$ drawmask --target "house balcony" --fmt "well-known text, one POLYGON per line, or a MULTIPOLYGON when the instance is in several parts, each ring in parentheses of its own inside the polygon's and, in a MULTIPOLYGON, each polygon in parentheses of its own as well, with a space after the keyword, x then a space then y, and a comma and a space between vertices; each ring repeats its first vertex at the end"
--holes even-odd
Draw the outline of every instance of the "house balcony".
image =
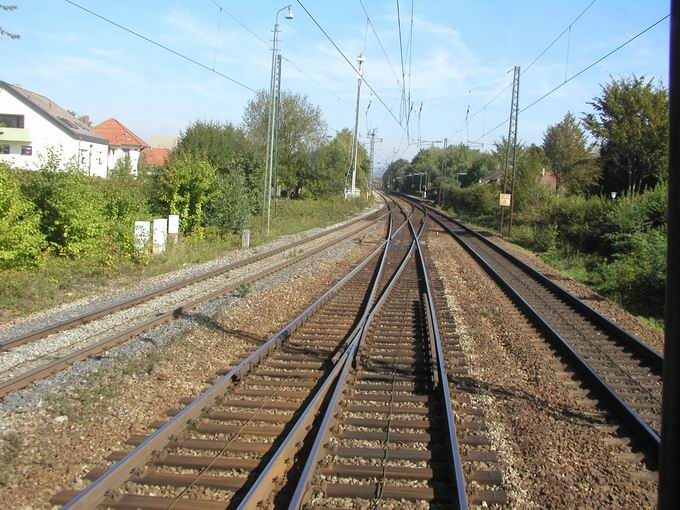
POLYGON ((13 142, 25 144, 30 144, 32 140, 31 139, 30 131, 28 129, 20 128, 14 128, 0 127, 0 142, 13 142))

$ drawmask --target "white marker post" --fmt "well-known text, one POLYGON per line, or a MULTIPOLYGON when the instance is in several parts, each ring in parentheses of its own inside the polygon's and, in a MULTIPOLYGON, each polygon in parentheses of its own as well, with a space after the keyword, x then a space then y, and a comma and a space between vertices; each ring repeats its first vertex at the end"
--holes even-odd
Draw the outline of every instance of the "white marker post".
POLYGON ((179 226, 179 215, 168 215, 168 231, 167 229, 168 236, 168 240, 170 244, 175 244, 178 242, 179 226))
POLYGON ((166 248, 167 235, 168 227, 168 220, 164 218, 153 220, 153 255, 159 254, 164 252, 166 248))
POLYGON ((146 251, 147 245, 150 239, 151 231, 151 222, 147 221, 135 221, 134 228, 134 245, 137 252, 141 254, 146 251))

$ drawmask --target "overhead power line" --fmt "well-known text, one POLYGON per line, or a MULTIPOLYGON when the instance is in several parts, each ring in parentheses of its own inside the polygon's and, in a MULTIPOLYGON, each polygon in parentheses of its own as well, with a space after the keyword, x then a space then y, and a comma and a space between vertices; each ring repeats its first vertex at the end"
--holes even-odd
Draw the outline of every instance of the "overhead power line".
MULTIPOLYGON (((669 13, 630 38, 609 52, 590 64, 573 75, 523 108, 518 111, 520 115, 555 92, 568 83, 592 68, 629 44, 644 34, 670 17, 669 13)), ((490 130, 484 133, 473 142, 476 142, 498 129, 510 121, 508 118, 490 130)))
POLYGON ((556 36, 554 40, 535 57, 528 65, 524 67, 521 73, 522 75, 526 73, 548 50, 566 33, 571 30, 572 26, 584 15, 597 0, 592 0, 565 28, 561 33, 556 36))
MULTIPOLYGON (((296 0, 300 6, 324 35, 353 70, 359 75, 359 71, 352 63, 334 41, 300 0, 296 0)), ((362 75, 362 80, 381 104, 389 113, 398 125, 405 131, 404 127, 381 97, 364 77, 362 75)))
POLYGON ((270 46, 268 41, 256 33, 226 9, 219 3, 215 0, 211 0, 212 3, 222 11, 223 11, 238 24, 252 35, 259 40, 268 47, 270 46))
POLYGON ((379 36, 370 18, 362 0, 359 0, 362 8, 373 33, 390 68, 396 80, 401 88, 401 84, 399 78, 390 60, 379 36))
POLYGON ((223 78, 224 78, 233 83, 254 93, 258 92, 254 88, 250 87, 239 81, 214 69, 209 66, 198 61, 166 46, 124 26, 108 18, 82 6, 70 0, 63 0, 66 2, 94 16, 131 34, 149 43, 173 54, 223 78))

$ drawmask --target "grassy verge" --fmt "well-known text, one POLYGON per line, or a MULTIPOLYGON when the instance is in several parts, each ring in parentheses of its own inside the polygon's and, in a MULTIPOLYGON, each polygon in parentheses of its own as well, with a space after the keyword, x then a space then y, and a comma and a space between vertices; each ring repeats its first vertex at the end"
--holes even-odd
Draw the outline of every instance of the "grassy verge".
MULTIPOLYGON (((43 265, 36 269, 24 271, 0 271, 0 323, 66 302, 99 292, 105 288, 121 287, 142 279, 175 270, 190 264, 203 262, 220 256, 240 246, 240 236, 233 236, 199 240, 186 239, 165 254, 154 257, 145 265, 137 265, 127 261, 118 261, 110 267, 104 267, 97 262, 89 260, 76 260, 64 257, 48 256, 43 265)), ((326 200, 280 200, 277 205, 276 215, 272 219, 269 237, 261 236, 259 220, 252 227, 252 244, 258 245, 279 237, 296 233, 313 228, 325 226, 342 221, 366 207, 369 203, 362 201, 350 202, 339 198, 326 200)))
MULTIPOLYGON (((505 238, 505 241, 513 243, 534 254, 547 264, 556 270, 587 286, 601 295, 615 302, 627 311, 659 331, 664 332, 664 320, 662 307, 646 296, 634 291, 627 292, 625 283, 617 280, 617 275, 607 271, 608 265, 612 262, 603 257, 566 250, 554 245, 544 251, 536 250, 533 244, 528 244, 522 236, 521 228, 513 229, 513 234, 518 233, 512 238, 505 238)), ((497 234, 496 230, 489 225, 488 218, 457 217, 476 230, 493 235, 497 234)), ((447 213, 455 217, 455 213, 451 210, 447 213)))

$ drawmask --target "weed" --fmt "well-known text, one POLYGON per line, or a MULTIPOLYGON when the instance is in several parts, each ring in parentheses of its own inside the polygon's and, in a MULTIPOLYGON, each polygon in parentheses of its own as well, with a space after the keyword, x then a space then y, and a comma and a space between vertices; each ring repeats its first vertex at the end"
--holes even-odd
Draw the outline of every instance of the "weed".
POLYGON ((249 284, 243 284, 237 288, 235 292, 236 296, 237 296, 242 299, 246 298, 250 293, 253 287, 249 284))

